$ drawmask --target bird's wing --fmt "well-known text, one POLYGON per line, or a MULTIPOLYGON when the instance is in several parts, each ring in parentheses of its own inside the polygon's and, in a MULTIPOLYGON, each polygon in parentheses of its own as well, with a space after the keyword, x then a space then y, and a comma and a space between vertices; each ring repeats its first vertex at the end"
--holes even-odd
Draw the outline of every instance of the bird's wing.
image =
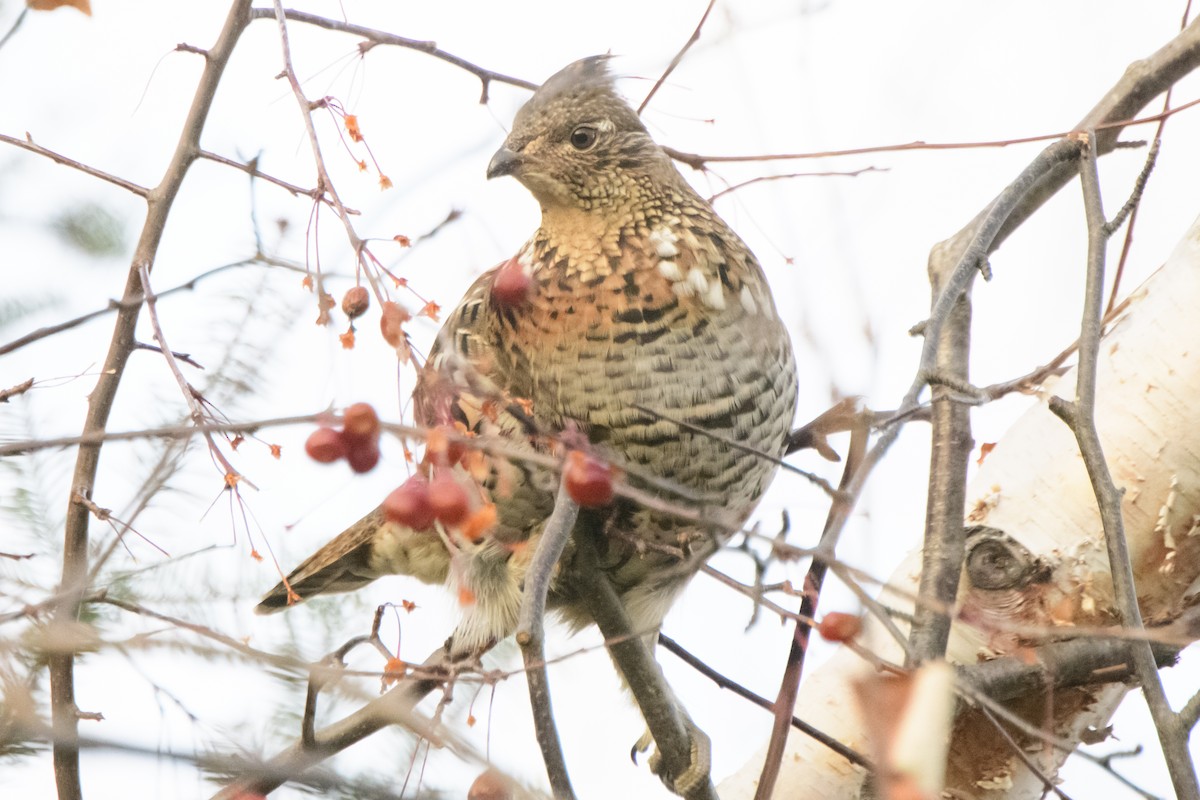
MULTIPOLYGON (((536 425, 523 412, 505 372, 506 360, 497 352, 501 345, 491 318, 490 290, 496 268, 482 274, 447 319, 422 370, 414 394, 414 411, 417 423, 426 426, 460 422, 473 434, 511 438, 516 448, 531 449, 527 436, 536 425)), ((375 508, 305 560, 267 594, 255 610, 261 614, 272 613, 316 595, 355 590, 386 574, 408 574, 430 584, 446 581, 452 556, 435 527, 418 530, 386 520, 381 508, 375 508)), ((504 494, 499 503, 501 538, 511 540, 524 539, 532 521, 543 519, 552 506, 552 494, 533 489, 528 467, 518 461, 496 459, 486 483, 493 494, 504 494)))

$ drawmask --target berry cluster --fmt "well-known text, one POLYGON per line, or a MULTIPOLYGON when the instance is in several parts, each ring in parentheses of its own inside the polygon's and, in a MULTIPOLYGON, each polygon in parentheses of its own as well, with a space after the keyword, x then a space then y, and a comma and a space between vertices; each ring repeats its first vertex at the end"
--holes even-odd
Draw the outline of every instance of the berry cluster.
POLYGON ((342 429, 338 430, 328 426, 322 426, 312 433, 306 443, 306 453, 318 463, 332 463, 344 458, 356 473, 365 473, 374 468, 380 459, 379 439, 380 435, 380 421, 372 406, 366 403, 357 403, 348 407, 343 414, 342 429))
MULTIPOLYGON (((469 456, 482 456, 478 451, 468 451, 464 439, 468 434, 461 426, 439 425, 429 431, 425 457, 419 471, 390 493, 381 505, 387 519, 415 530, 429 530, 436 521, 448 527, 458 527, 466 539, 477 540, 495 525, 497 515, 495 506, 485 501, 472 503, 466 484, 479 473, 468 461, 469 456)), ((318 463, 331 463, 344 459, 356 473, 370 471, 379 461, 380 421, 374 409, 367 403, 355 403, 343 412, 341 430, 324 425, 312 433, 306 443, 306 453, 318 463)), ((613 502, 615 468, 580 448, 567 452, 563 467, 564 483, 569 496, 582 507, 601 507, 613 502)))

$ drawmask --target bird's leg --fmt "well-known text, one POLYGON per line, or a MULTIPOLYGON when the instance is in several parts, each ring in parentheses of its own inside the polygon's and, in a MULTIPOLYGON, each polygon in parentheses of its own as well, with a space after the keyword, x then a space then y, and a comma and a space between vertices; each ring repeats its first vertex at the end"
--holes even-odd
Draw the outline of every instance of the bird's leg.
POLYGON ((572 577, 581 597, 604 637, 611 656, 624 677, 640 709, 658 749, 658 757, 651 765, 672 791, 690 800, 716 800, 717 796, 709 775, 709 740, 691 721, 678 704, 648 646, 642 631, 634 631, 625 609, 607 577, 598 567, 593 537, 603 535, 593 514, 581 513, 574 535, 578 549, 572 577))
MULTIPOLYGON (((703 784, 709 782, 711 765, 711 739, 690 718, 686 711, 675 701, 690 741, 690 762, 687 770, 684 774, 673 777, 663 764, 662 750, 656 749, 650 754, 647 762, 650 769, 657 775, 680 797, 705 796, 695 794, 703 789, 703 784)), ((648 728, 634 746, 633 751, 643 753, 650 749, 654 741, 652 731, 648 728)))

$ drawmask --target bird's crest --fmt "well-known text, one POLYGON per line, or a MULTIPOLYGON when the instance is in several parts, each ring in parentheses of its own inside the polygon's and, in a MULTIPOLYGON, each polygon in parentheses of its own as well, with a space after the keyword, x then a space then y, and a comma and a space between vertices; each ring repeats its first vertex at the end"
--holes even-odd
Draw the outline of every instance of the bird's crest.
POLYGON ((555 106, 577 107, 589 98, 605 97, 605 105, 628 106, 615 89, 615 76, 610 72, 609 62, 614 56, 606 54, 586 57, 572 63, 548 78, 520 110, 514 122, 514 128, 523 120, 527 120, 544 114, 555 106))

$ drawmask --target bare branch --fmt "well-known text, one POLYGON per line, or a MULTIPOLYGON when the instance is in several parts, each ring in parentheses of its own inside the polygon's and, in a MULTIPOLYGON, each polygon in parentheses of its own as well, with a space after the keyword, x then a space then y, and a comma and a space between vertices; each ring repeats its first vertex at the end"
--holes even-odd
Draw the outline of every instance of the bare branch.
POLYGON ((26 380, 7 389, 0 390, 0 403, 6 403, 13 397, 19 396, 25 393, 34 386, 35 381, 33 377, 26 380))
MULTIPOLYGON (((409 39, 366 27, 330 19, 299 11, 289 9, 282 12, 288 19, 334 31, 352 34, 365 38, 370 45, 359 45, 363 53, 372 46, 383 44, 419 51, 463 69, 479 78, 482 84, 481 103, 488 103, 488 86, 494 81, 536 91, 538 84, 509 76, 480 67, 464 59, 439 49, 434 42, 409 39)), ((253 9, 252 14, 255 19, 276 18, 276 13, 269 9, 253 9)))
MULTIPOLYGON (((198 141, 222 75, 238 39, 249 21, 250 0, 234 0, 219 37, 208 53, 196 91, 173 156, 159 185, 145 194, 148 202, 147 214, 127 278, 123 297, 127 302, 140 293, 141 283, 138 267, 153 264, 172 204, 198 149, 198 141)), ((56 611, 55 618, 66 625, 75 619, 84 589, 82 584, 88 573, 88 509, 75 502, 76 495, 90 497, 99 464, 100 444, 82 445, 78 453, 68 499, 64 535, 62 589, 65 598, 56 611)), ((77 735, 73 653, 51 655, 49 663, 52 715, 55 734, 54 765, 59 800, 82 800, 77 747, 72 743, 77 735)), ((118 311, 112 341, 95 389, 91 393, 82 435, 86 436, 103 435, 129 355, 134 349, 134 331, 141 304, 134 303, 118 311)))
MULTIPOLYGON (((792 718, 806 656, 811 627, 799 621, 794 624, 792 642, 780 687, 774 706, 775 717, 771 737, 755 794, 756 800, 770 800, 774 792, 792 718)), ((832 558, 845 523, 853 508, 858 493, 854 489, 858 474, 863 468, 870 428, 864 417, 860 417, 859 425, 852 431, 850 448, 839 487, 839 496, 831 504, 817 549, 832 558)), ((805 577, 799 616, 811 620, 815 618, 820 593, 828 565, 826 558, 815 556, 805 577)))
POLYGON ((881 168, 873 166, 869 166, 855 170, 847 171, 795 172, 794 173, 758 176, 730 186, 712 195, 708 199, 710 204, 722 197, 749 186, 765 182, 808 177, 856 177, 865 173, 880 172, 890 172, 889 168, 881 168))
POLYGON ((637 112, 639 117, 651 100, 670 75, 681 62, 687 52, 700 38, 702 30, 717 0, 710 0, 707 5, 696 27, 688 39, 676 54, 638 107, 637 112))
MULTIPOLYGON (((710 163, 736 163, 829 158, 889 152, 932 151, 994 148, 1056 140, 1078 136, 1088 129, 1085 123, 1073 130, 1008 139, 968 142, 947 142, 939 143, 920 141, 834 150, 796 153, 735 155, 704 155, 686 152, 664 146, 663 150, 672 158, 701 171, 710 163)), ((1121 102, 1139 103, 1133 107, 1133 113, 1189 71, 1189 59, 1195 55, 1187 50, 1193 45, 1189 38, 1178 37, 1149 59, 1154 62, 1145 74, 1146 83, 1139 82, 1142 73, 1127 73, 1119 88, 1124 90, 1106 95, 1106 101, 1114 98, 1121 102)), ((1200 104, 1197 99, 1157 114, 1136 118, 1125 116, 1111 116, 1090 127, 1112 133, 1111 141, 1101 152, 1107 152, 1116 146, 1116 132, 1126 127, 1155 123, 1200 104)))
MULTIPOLYGON (((299 740, 267 761, 261 767, 242 775, 214 795, 214 800, 235 800, 249 793, 267 794, 338 752, 392 724, 402 724, 432 737, 432 730, 414 713, 415 705, 442 683, 440 679, 426 678, 407 680, 340 720, 314 732, 310 744, 299 740)), ((439 648, 423 664, 429 672, 450 666, 444 649, 439 648)))
MULTIPOLYGON (((1118 489, 1106 462, 1095 422, 1095 393, 1102 323, 1106 247, 1112 230, 1104 216, 1096 161, 1099 154, 1096 135, 1089 135, 1082 153, 1080 170, 1088 232, 1088 259, 1075 400, 1072 405, 1053 397, 1050 406, 1071 428, 1075 436, 1095 494, 1102 522, 1114 587, 1115 601, 1123 626, 1137 632, 1144 628, 1140 611, 1121 509, 1122 490, 1118 489)), ((1200 798, 1195 769, 1188 750, 1186 734, 1167 700, 1149 643, 1131 643, 1130 648, 1137 676, 1154 722, 1177 796, 1189 800, 1200 798)))
MULTIPOLYGON (((178 367, 176 354, 168 347, 156 310, 157 298, 151 289, 149 269, 146 264, 141 264, 139 270, 147 312, 155 337, 159 344, 159 349, 179 387, 190 410, 190 416, 194 424, 203 424, 208 418, 197 391, 188 382, 178 367)), ((231 481, 244 480, 244 478, 232 465, 221 451, 210 432, 201 433, 207 442, 211 455, 222 466, 227 484, 232 485, 231 481)))
MULTIPOLYGON (((609 651, 629 686, 663 760, 666 772, 673 777, 685 774, 692 765, 693 735, 704 735, 693 727, 689 730, 685 712, 678 706, 644 638, 635 631, 622 603, 604 572, 599 569, 594 538, 603 535, 599 522, 591 513, 580 514, 576 535, 577 553, 571 579, 605 639, 609 651)), ((715 787, 706 775, 687 796, 688 800, 716 800, 715 787)))
MULTIPOLYGON (((208 151, 202 150, 197 154, 201 158, 240 170, 255 178, 260 179, 284 189, 294 196, 305 196, 325 203, 333 207, 332 200, 323 192, 315 188, 307 190, 260 171, 257 167, 257 159, 247 164, 208 151)), ((359 215, 359 211, 347 207, 346 212, 353 215, 359 215)))
POLYGON ((0 133, 0 142, 8 144, 48 158, 55 162, 120 187, 140 197, 147 198, 150 194, 150 190, 132 182, 114 175, 105 172, 36 144, 28 134, 25 139, 20 139, 0 133))
MULTIPOLYGON (((768 711, 773 711, 773 703, 717 671, 669 637, 661 633, 657 636, 659 644, 679 658, 698 672, 714 681, 720 689, 726 689, 768 711)), ((797 717, 793 715, 791 723, 793 727, 818 741, 846 758, 849 762, 873 771, 875 767, 866 757, 797 717)))
POLYGON ((572 800, 575 796, 571 784, 553 715, 544 652, 544 619, 546 599, 561 557, 574 529, 580 507, 569 496, 564 479, 561 483, 553 510, 545 525, 526 575, 516 636, 524 660, 537 738, 554 795, 561 800, 572 800))

